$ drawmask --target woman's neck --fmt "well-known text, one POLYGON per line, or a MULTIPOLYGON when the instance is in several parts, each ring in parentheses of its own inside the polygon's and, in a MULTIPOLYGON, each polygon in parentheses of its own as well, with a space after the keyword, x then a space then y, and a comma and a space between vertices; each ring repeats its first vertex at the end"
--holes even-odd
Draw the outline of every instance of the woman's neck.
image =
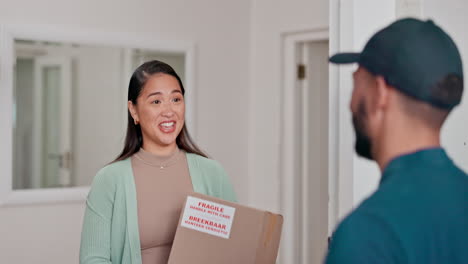
POLYGON ((158 156, 169 156, 175 152, 178 148, 176 143, 175 142, 172 144, 163 146, 155 144, 147 144, 143 143, 142 147, 145 151, 158 156))

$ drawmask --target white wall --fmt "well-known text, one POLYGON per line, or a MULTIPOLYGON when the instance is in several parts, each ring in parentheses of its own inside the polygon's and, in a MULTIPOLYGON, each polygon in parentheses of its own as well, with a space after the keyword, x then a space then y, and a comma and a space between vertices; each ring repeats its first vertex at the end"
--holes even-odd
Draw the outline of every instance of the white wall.
POLYGON ((328 28, 328 0, 309 1, 305 0, 253 0, 251 39, 251 62, 249 104, 249 175, 249 203, 254 206, 278 212, 280 208, 280 177, 279 173, 281 161, 280 156, 281 109, 282 85, 282 35, 284 34, 310 30, 328 28))
MULTIPOLYGON (((73 1, 48 0, 43 1, 3 1, 0 10, 0 23, 33 24, 44 24, 83 30, 89 29, 116 32, 131 32, 156 36, 162 40, 195 42, 196 47, 197 126, 198 143, 223 164, 232 178, 241 201, 247 201, 247 157, 245 153, 247 149, 247 103, 248 92, 250 1, 209 0, 191 1, 177 0, 165 1, 161 0, 131 1, 127 0, 113 1, 93 1, 89 0, 73 1)), ((83 208, 83 203, 54 204, 53 205, 5 207, 0 208, 0 263, 77 263, 83 208)), ((121 133, 121 131, 109 131, 109 133, 121 133)))
POLYGON ((466 29, 468 22, 468 18, 466 14, 468 11, 468 2, 464 0, 447 0, 443 1, 431 0, 424 0, 423 11, 424 16, 431 19, 449 33, 456 43, 461 54, 464 66, 465 88, 462 104, 454 110, 449 117, 442 131, 442 145, 446 148, 448 153, 459 166, 466 171, 468 171, 468 127, 467 123, 468 111, 467 79, 468 73, 468 35, 466 29))
MULTIPOLYGON (((368 40, 375 32, 386 26, 395 20, 396 16, 395 0, 374 1, 372 0, 354 0, 353 17, 353 43, 354 45, 352 50, 357 51, 361 51, 368 40)), ((354 154, 353 157, 353 203, 355 207, 365 198, 373 192, 377 186, 380 178, 380 173, 375 162, 361 158, 354 154)), ((348 87, 342 87, 342 89, 347 89, 352 90, 352 84, 348 87)), ((345 128, 348 131, 353 131, 352 126, 345 128)), ((349 95, 348 103, 350 99, 350 94, 346 94, 349 95)))

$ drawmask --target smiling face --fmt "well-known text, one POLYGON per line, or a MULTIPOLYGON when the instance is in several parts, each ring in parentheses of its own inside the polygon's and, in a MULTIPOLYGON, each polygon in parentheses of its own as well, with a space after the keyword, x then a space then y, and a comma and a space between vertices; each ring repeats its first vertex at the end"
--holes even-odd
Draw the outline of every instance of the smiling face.
POLYGON ((128 103, 129 110, 135 122, 139 124, 141 128, 143 139, 143 149, 148 150, 152 149, 162 151, 166 149, 174 149, 176 146, 176 139, 184 126, 185 106, 184 97, 179 83, 175 77, 167 74, 156 74, 149 77, 137 99, 137 103, 133 104, 130 100, 128 103))

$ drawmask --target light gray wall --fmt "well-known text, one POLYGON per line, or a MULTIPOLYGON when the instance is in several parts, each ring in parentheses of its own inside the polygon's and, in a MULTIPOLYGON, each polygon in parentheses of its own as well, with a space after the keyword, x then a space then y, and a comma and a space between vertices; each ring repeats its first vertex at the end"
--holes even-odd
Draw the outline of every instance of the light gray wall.
POLYGON ((449 33, 456 43, 461 54, 464 67, 465 85, 465 89, 463 97, 462 104, 456 108, 450 115, 442 131, 442 145, 447 148, 447 152, 453 159, 456 164, 466 171, 468 171, 468 125, 467 121, 468 113, 468 100, 466 80, 468 75, 468 35, 466 29, 468 22, 468 18, 466 14, 468 11, 468 2, 463 0, 448 0, 444 1, 426 0, 423 3, 423 15, 427 18, 431 18, 440 26, 449 33))
MULTIPOLYGON (((247 99, 249 103, 249 149, 248 154, 249 164, 250 196, 249 203, 254 206, 278 212, 280 208, 280 180, 279 167, 281 163, 280 154, 280 145, 282 90, 282 83, 284 74, 282 66, 282 38, 284 34, 311 30, 328 28, 328 1, 282 0, 273 1, 267 0, 254 1, 252 16, 251 39, 251 54, 250 89, 247 99)), ((293 174, 286 177, 294 177, 293 174)))

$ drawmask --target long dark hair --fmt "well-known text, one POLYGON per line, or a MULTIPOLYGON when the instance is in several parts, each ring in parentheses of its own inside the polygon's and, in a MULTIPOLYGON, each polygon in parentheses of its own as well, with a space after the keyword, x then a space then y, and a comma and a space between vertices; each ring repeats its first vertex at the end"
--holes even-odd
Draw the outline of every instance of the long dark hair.
MULTIPOLYGON (((167 74, 176 78, 180 86, 183 95, 186 93, 182 82, 180 78, 171 66, 163 62, 155 60, 152 60, 144 63, 135 70, 130 79, 128 93, 128 101, 131 101, 135 105, 137 104, 137 100, 144 86, 149 78, 150 77, 155 74, 167 74)), ((124 160, 131 156, 135 153, 138 152, 143 143, 142 131, 140 126, 135 124, 133 118, 130 113, 128 110, 128 123, 124 147, 121 153, 113 162, 124 160)), ((176 139, 177 146, 188 153, 193 153, 204 157, 208 156, 195 144, 190 136, 185 124, 176 139)))

